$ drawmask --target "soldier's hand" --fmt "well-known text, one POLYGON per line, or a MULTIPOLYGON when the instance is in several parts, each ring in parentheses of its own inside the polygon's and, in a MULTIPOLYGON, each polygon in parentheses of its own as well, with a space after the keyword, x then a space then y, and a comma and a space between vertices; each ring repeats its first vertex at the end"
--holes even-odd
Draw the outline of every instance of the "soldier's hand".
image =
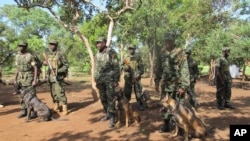
POLYGON ((34 81, 33 79, 32 86, 36 86, 37 83, 35 79, 34 81))
POLYGON ((44 66, 45 65, 48 65, 47 61, 43 61, 44 66))
POLYGON ((155 83, 155 91, 158 92, 159 92, 159 83, 155 83))
POLYGON ((179 88, 178 91, 180 95, 181 95, 185 94, 185 90, 183 88, 179 88))
POLYGON ((119 83, 118 82, 114 82, 114 87, 118 87, 119 85, 119 83))

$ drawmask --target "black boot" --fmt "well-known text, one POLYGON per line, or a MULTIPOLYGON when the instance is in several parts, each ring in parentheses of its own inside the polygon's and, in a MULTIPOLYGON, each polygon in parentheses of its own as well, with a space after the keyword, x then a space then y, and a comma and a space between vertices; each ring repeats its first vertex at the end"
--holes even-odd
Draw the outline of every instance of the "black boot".
POLYGON ((225 103, 225 108, 234 109, 234 107, 228 102, 225 103))
POLYGON ((143 103, 142 100, 139 102, 139 110, 143 111, 144 109, 143 103))
POLYGON ((105 116, 100 120, 103 121, 109 120, 110 116, 108 111, 105 116))
POLYGON ((27 109, 22 109, 22 110, 19 116, 17 117, 20 118, 27 116, 27 109))
POLYGON ((110 117, 110 119, 109 128, 113 128, 115 124, 115 113, 109 113, 110 117))
POLYGON ((220 110, 224 110, 225 109, 224 104, 221 104, 224 102, 218 102, 218 104, 217 108, 220 110))
POLYGON ((169 132, 170 130, 169 124, 171 124, 169 122, 171 121, 169 119, 165 119, 164 121, 164 125, 163 126, 160 130, 160 133, 169 132))

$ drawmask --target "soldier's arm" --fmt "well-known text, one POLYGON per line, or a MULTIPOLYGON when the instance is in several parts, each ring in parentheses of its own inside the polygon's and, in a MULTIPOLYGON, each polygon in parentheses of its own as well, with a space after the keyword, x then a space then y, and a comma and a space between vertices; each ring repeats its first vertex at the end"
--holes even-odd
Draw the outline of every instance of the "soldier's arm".
POLYGON ((186 91, 186 89, 187 91, 190 85, 190 75, 188 65, 187 59, 182 59, 182 64, 181 62, 179 69, 180 67, 180 75, 181 73, 180 80, 180 84, 179 88, 180 88, 186 91))
POLYGON ((15 74, 14 83, 16 83, 18 77, 19 71, 17 64, 17 61, 18 59, 16 55, 15 62, 16 69, 15 74))
POLYGON ((194 69, 195 75, 194 73, 195 80, 197 80, 199 76, 199 71, 198 64, 195 60, 194 62, 194 69))
POLYGON ((138 74, 140 75, 144 74, 144 67, 143 62, 141 56, 138 56, 138 74))
POLYGON ((219 57, 217 60, 216 58, 215 65, 215 77, 220 79, 222 83, 224 81, 222 77, 222 74, 220 72, 221 63, 221 59, 219 57))
POLYGON ((111 54, 112 54, 111 57, 114 74, 114 80, 115 82, 119 82, 120 76, 120 69, 118 57, 115 51, 112 51, 111 54))
POLYGON ((69 67, 69 64, 65 54, 61 54, 60 57, 59 57, 62 64, 63 65, 59 67, 57 72, 60 73, 66 73, 69 67))
MULTIPOLYGON (((36 83, 36 80, 37 80, 37 64, 36 63, 33 55, 31 60, 31 65, 33 67, 33 70, 34 70, 34 83, 36 83)), ((35 85, 35 84, 34 85, 35 85)))

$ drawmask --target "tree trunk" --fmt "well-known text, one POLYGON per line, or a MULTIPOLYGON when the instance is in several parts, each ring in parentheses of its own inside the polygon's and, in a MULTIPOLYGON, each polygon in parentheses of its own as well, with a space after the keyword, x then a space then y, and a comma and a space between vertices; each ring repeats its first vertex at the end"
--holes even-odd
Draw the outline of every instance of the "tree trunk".
POLYGON ((113 18, 110 18, 110 21, 108 29, 107 41, 106 46, 109 47, 110 47, 112 40, 112 32, 114 27, 115 21, 113 18))
POLYGON ((86 46, 88 53, 90 57, 91 63, 91 76, 92 92, 93 100, 96 101, 99 99, 99 92, 96 86, 96 83, 94 78, 95 62, 94 56, 89 43, 88 39, 78 31, 77 34, 84 43, 86 46))

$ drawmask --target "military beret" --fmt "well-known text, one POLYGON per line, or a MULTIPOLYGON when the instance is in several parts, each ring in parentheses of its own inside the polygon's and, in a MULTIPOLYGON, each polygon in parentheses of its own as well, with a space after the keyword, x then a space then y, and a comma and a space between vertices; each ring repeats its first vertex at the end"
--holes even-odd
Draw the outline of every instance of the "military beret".
POLYGON ((106 42, 106 39, 103 37, 99 37, 96 41, 96 43, 99 42, 106 42))
POLYGON ((135 45, 130 44, 129 46, 128 44, 128 49, 132 49, 135 50, 136 49, 135 45))
POLYGON ((18 43, 18 46, 27 47, 28 45, 28 43, 23 41, 22 41, 18 43))
POLYGON ((167 32, 166 34, 165 32, 165 40, 175 40, 175 34, 171 32, 167 32))
POLYGON ((224 47, 223 46, 222 51, 226 51, 231 49, 228 47, 224 47))
POLYGON ((58 45, 58 41, 54 40, 50 40, 49 43, 49 44, 58 45))
POLYGON ((191 54, 191 50, 190 49, 186 49, 185 52, 187 54, 191 54))

